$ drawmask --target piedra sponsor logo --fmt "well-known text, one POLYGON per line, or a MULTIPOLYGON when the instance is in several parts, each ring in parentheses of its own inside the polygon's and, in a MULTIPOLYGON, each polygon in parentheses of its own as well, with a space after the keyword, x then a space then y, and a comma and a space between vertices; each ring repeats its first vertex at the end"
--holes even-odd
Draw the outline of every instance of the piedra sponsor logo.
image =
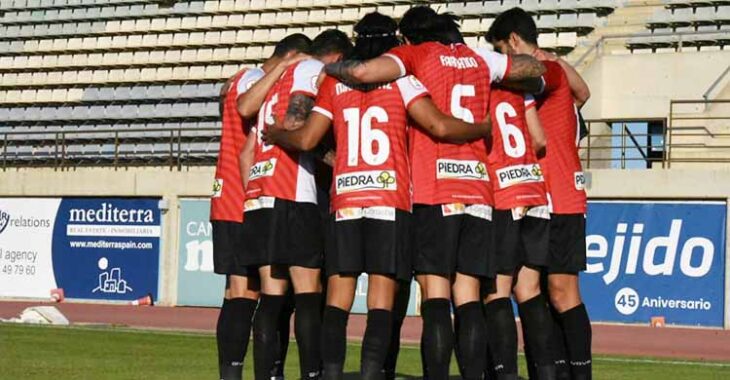
POLYGON ((367 190, 397 190, 396 179, 396 175, 395 171, 364 171, 362 172, 357 172, 349 173, 337 176, 336 181, 336 188, 337 194, 367 190))
POLYGON ((542 171, 539 164, 530 164, 526 165, 517 165, 506 167, 495 172, 501 189, 509 187, 518 184, 524 183, 539 182, 543 181, 542 171))
POLYGON ((476 160, 463 160, 439 159, 436 164, 437 168, 437 179, 453 179, 472 180, 489 181, 485 164, 476 160))
POLYGON ((258 162, 251 167, 249 176, 249 180, 254 180, 262 177, 273 176, 276 168, 277 159, 273 158, 268 160, 258 162))

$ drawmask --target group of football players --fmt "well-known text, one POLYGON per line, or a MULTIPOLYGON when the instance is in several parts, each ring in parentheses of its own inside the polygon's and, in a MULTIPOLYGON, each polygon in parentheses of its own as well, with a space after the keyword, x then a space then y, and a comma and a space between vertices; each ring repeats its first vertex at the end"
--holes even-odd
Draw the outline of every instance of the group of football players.
POLYGON ((577 150, 579 126, 578 108, 589 98, 588 88, 573 67, 537 46, 538 31, 530 15, 518 7, 500 14, 485 35, 495 50, 466 46, 455 17, 424 7, 413 7, 399 21, 374 11, 355 24, 353 39, 338 30, 326 30, 312 40, 299 33, 285 37, 260 67, 243 69, 226 83, 221 92, 222 136, 211 209, 216 272, 227 276, 225 295, 217 325, 220 379, 239 379, 252 329, 255 379, 282 378, 292 312, 302 379, 342 379, 346 354, 347 325, 360 273, 368 274, 367 319, 362 344, 360 377, 364 379, 393 379, 412 277, 420 284, 422 321, 421 355, 425 379, 448 379, 452 353, 456 355, 461 377, 468 379, 517 379, 517 329, 511 298, 517 303, 530 379, 591 379, 591 325, 579 294, 578 273, 585 269, 585 210, 584 179, 577 150))

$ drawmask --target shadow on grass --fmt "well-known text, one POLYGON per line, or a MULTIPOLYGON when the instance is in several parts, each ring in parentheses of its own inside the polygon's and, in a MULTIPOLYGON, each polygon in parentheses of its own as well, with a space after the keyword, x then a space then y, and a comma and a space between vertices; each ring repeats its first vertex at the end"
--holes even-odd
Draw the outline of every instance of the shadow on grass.
MULTIPOLYGON (((423 377, 402 374, 398 373, 400 374, 396 374, 396 380, 421 380, 423 377)), ((347 373, 344 373, 343 380, 358 380, 361 378, 359 372, 351 372, 347 373)), ((459 380, 462 378, 459 376, 450 376, 448 380, 459 380)))

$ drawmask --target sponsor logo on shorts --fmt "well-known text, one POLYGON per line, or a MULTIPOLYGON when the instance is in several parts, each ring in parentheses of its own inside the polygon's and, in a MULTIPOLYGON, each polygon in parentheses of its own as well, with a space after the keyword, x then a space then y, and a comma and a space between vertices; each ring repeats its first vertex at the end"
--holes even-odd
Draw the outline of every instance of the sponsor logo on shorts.
POLYGON ((212 196, 212 197, 217 198, 222 196, 222 191, 223 183, 224 183, 223 179, 217 178, 215 178, 213 183, 212 196))
POLYGON ((574 175, 574 179, 575 189, 581 191, 585 189, 586 183, 586 179, 584 173, 585 172, 575 172, 574 175))
POLYGON ((366 171, 343 174, 336 177, 336 193, 340 194, 358 191, 371 190, 397 190, 396 179, 396 172, 391 170, 389 171, 366 171))
POLYGON ((274 208, 275 202, 275 197, 270 197, 263 196, 261 197, 246 200, 244 204, 244 211, 252 211, 264 208, 274 208))
POLYGON ((524 165, 517 165, 506 167, 496 171, 497 181, 498 179, 499 188, 502 189, 518 184, 540 182, 544 181, 541 168, 540 168, 539 164, 528 164, 524 165))
POLYGON ((255 180, 264 177, 269 177, 274 175, 275 170, 277 162, 277 158, 271 158, 271 159, 263 161, 258 162, 251 167, 249 176, 249 180, 255 180))
POLYGON ((396 211, 394 207, 376 206, 371 207, 361 208, 344 208, 336 210, 335 217, 337 222, 342 221, 361 219, 363 218, 370 219, 374 219, 388 221, 395 221, 396 211))
POLYGON ((442 211, 442 215, 446 217, 454 215, 463 215, 465 214, 484 219, 492 221, 492 207, 488 205, 479 204, 467 205, 460 203, 453 203, 449 204, 441 204, 442 211))
POLYGON ((436 164, 437 168, 437 179, 451 179, 474 180, 489 181, 485 164, 476 160, 465 160, 439 159, 436 164))
POLYGON ((540 206, 524 206, 516 207, 511 209, 512 215, 514 221, 520 220, 526 216, 550 220, 550 213, 549 209, 547 205, 542 205, 540 206))

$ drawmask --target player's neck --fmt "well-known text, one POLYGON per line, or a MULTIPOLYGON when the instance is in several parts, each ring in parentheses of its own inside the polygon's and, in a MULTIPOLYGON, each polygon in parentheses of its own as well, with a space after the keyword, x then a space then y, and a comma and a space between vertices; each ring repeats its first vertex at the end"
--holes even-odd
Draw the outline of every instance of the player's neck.
POLYGON ((272 57, 268 59, 262 64, 261 69, 266 73, 267 73, 277 65, 278 65, 281 60, 281 58, 277 57, 272 57))

